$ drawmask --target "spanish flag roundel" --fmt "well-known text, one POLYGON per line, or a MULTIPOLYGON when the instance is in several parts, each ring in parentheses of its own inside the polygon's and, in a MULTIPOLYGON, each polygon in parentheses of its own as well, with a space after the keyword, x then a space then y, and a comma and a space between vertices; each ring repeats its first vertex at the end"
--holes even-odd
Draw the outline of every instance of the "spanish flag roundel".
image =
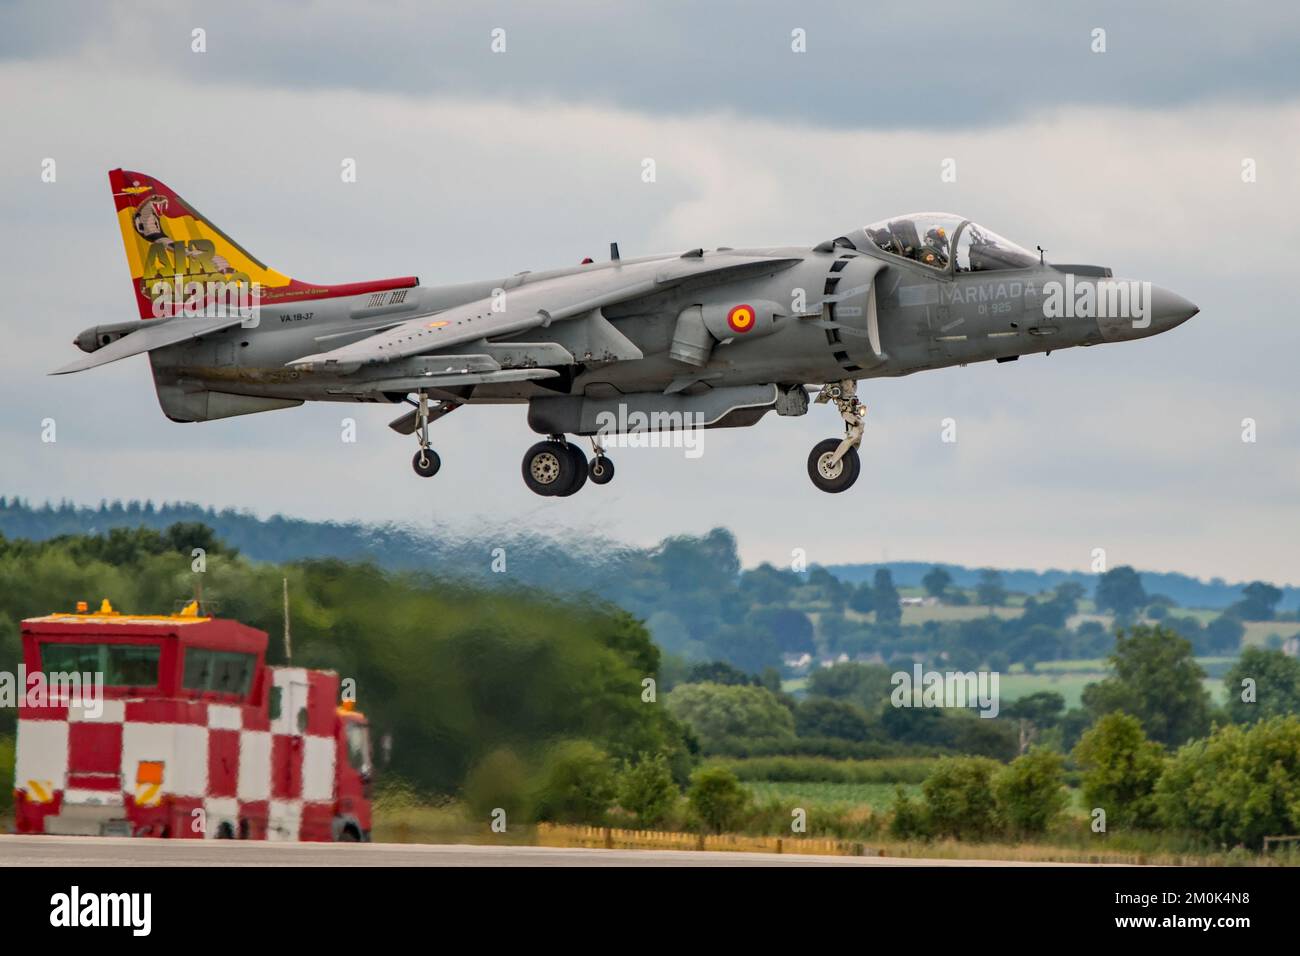
POLYGON ((727 322, 730 329, 738 333, 746 333, 753 328, 755 320, 755 311, 750 305, 742 304, 734 307, 728 312, 727 322))

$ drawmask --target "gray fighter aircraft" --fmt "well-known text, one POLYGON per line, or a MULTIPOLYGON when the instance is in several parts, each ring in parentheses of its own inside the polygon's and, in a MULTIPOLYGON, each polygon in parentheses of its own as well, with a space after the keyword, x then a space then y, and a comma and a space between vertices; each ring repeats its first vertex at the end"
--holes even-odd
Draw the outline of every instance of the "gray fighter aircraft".
POLYGON ((298 281, 263 265, 155 177, 116 169, 109 175, 141 320, 87 328, 74 341, 88 356, 53 373, 73 372, 147 352, 161 408, 175 422, 196 422, 295 406, 307 401, 407 403, 413 407, 390 425, 419 442, 412 466, 421 477, 436 475, 441 462, 428 441, 430 424, 465 405, 526 404, 529 425, 545 438, 526 451, 521 469, 526 486, 540 495, 571 496, 588 481, 605 484, 615 473, 602 438, 645 430, 750 426, 767 414, 804 415, 814 386, 817 402, 832 404, 844 422, 844 436, 818 442, 808 457, 808 476, 824 492, 841 492, 856 482, 866 411, 857 394, 857 382, 980 361, 1011 362, 1026 354, 1147 337, 1173 328, 1199 311, 1190 301, 1150 283, 1116 279, 1102 266, 1052 264, 960 215, 924 213, 882 221, 808 247, 697 250, 624 260, 612 244, 608 261, 448 286, 421 286, 415 276, 338 286, 298 281), (568 436, 592 438, 592 460, 568 436))

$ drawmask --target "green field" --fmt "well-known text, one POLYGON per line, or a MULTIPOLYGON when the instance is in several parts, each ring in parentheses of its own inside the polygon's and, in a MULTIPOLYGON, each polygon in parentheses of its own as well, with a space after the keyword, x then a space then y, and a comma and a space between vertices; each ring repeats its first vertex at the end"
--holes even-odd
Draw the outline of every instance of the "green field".
POLYGON ((1097 671, 1070 671, 1050 673, 1007 673, 1001 675, 999 687, 1002 700, 1008 703, 1031 694, 1046 691, 1054 691, 1063 695, 1067 709, 1080 706, 1083 689, 1089 684, 1104 679, 1104 673, 1097 671))
MULTIPOLYGON (((920 607, 910 606, 902 608, 902 625, 920 625, 931 621, 946 622, 959 622, 981 618, 989 615, 990 609, 986 607, 973 605, 963 606, 936 605, 928 607, 920 607)), ((998 607, 991 610, 995 616, 1005 619, 1017 618, 1023 614, 1023 607, 998 607)))
MULTIPOLYGON (((1005 673, 1001 675, 999 689, 1003 701, 1008 703, 1030 694, 1046 691, 1054 691, 1063 695, 1067 709, 1080 706, 1083 689, 1089 684, 1102 680, 1107 676, 1103 670, 1067 670, 1048 671, 1041 669, 1034 673, 1005 673)), ((1208 677, 1202 682, 1216 703, 1223 703, 1226 698, 1226 689, 1221 677, 1208 677)), ((1066 662, 1053 662, 1054 666, 1066 662)))
POLYGON ((1300 622, 1292 621, 1259 621, 1257 622, 1245 622, 1245 634, 1243 640, 1245 646, 1265 646, 1269 635, 1276 634, 1285 640, 1300 633, 1300 622))
POLYGON ((744 787, 760 802, 774 801, 796 806, 802 803, 825 807, 836 805, 868 806, 873 810, 886 810, 892 805, 897 786, 902 786, 905 793, 914 796, 920 793, 919 785, 911 784, 873 783, 783 782, 745 782, 744 787))

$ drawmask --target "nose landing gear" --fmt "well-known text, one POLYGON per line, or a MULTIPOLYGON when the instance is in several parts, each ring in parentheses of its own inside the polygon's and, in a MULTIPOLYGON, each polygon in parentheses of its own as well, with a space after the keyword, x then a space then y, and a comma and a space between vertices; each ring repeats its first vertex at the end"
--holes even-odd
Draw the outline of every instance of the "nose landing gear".
POLYGON ((825 439, 813 447, 808 459, 808 474, 815 486, 828 493, 838 493, 846 490, 854 484, 860 474, 861 466, 858 450, 864 431, 866 408, 857 398, 855 380, 848 379, 825 386, 819 393, 815 401, 822 404, 833 401, 845 423, 846 433, 844 439, 825 439))

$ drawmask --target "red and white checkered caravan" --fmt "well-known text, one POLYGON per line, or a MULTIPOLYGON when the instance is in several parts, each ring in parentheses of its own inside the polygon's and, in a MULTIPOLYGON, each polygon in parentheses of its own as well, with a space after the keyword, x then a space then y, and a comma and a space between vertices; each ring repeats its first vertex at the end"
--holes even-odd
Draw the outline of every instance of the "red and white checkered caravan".
POLYGON ((19 706, 15 781, 17 830, 23 833, 324 841, 369 839, 371 824, 368 794, 372 766, 367 723, 361 714, 339 703, 340 680, 334 672, 265 665, 266 633, 233 621, 203 616, 194 604, 174 616, 119 615, 105 602, 98 613, 56 614, 25 620, 22 625, 25 677, 19 706), (102 695, 85 687, 102 674, 102 695))

